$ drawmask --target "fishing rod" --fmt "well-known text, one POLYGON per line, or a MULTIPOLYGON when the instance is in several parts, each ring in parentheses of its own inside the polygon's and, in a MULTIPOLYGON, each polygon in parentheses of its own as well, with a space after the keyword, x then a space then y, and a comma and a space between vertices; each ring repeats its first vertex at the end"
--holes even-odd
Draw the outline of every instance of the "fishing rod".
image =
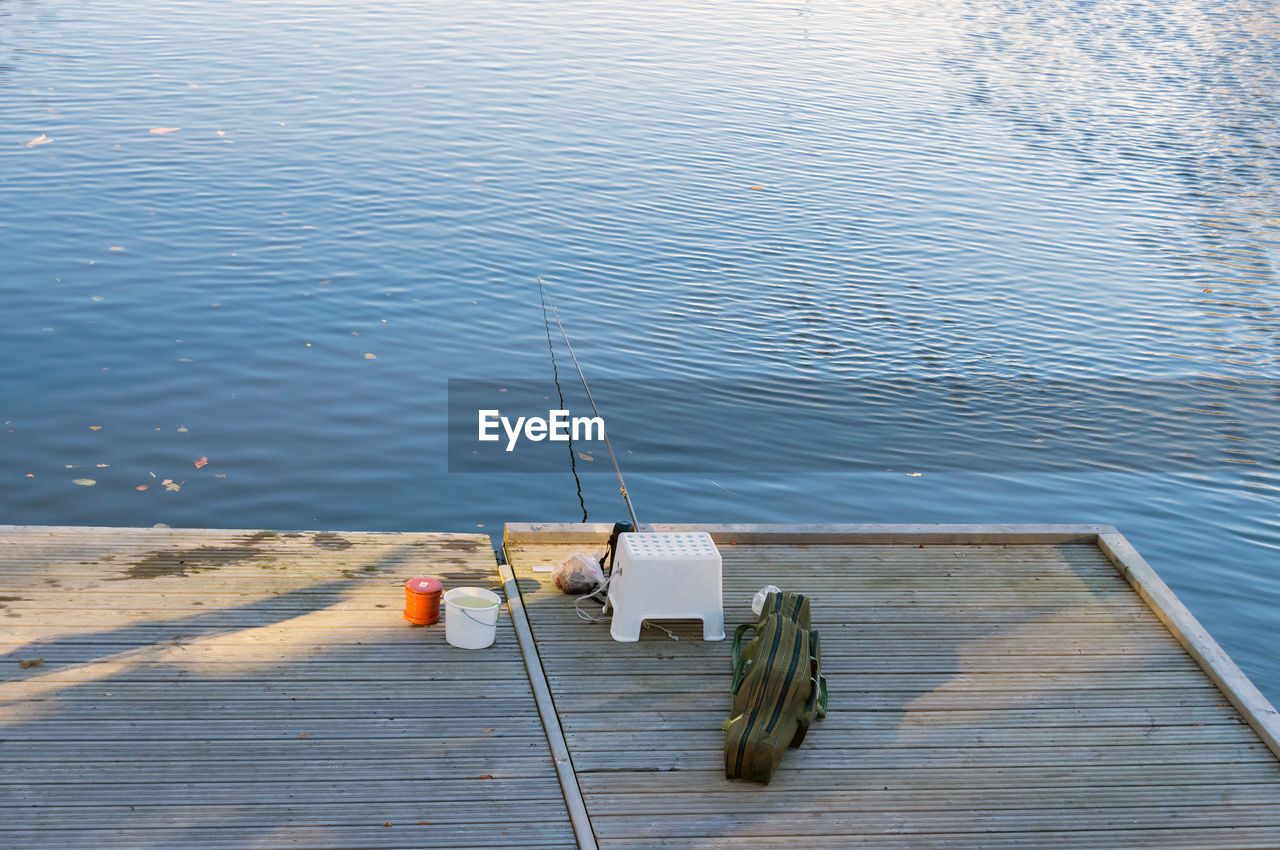
MULTIPOLYGON (((541 301, 541 308, 552 369, 553 379, 556 389, 560 409, 566 409, 563 392, 559 379, 557 361, 555 355, 547 304, 547 294, 545 288, 540 287, 541 301)), ((571 433, 567 448, 570 462, 570 470, 575 482, 576 494, 582 514, 582 523, 586 522, 588 518, 588 513, 583 493, 581 480, 577 471, 576 457, 571 433)))
MULTIPOLYGON (((603 421, 592 395, 586 379, 574 352, 567 333, 564 328, 555 305, 541 277, 537 279, 543 294, 551 308, 556 321, 595 416, 603 421)), ((632 524, 632 528, 638 531, 639 525, 620 468, 608 437, 607 427, 601 429, 601 433, 620 485, 620 491, 628 510, 632 524)))

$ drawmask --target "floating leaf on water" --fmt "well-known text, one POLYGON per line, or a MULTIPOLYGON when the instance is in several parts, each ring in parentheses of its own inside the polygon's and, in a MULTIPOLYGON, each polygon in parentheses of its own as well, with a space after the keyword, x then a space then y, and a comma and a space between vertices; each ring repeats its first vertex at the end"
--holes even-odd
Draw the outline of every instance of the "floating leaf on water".
POLYGON ((298 733, 298 737, 304 739, 310 737, 312 733, 306 732, 298 733))
POLYGON ((44 658, 34 658, 32 659, 24 660, 19 663, 19 667, 22 669, 27 669, 37 667, 44 663, 44 658))
POLYGON ((95 302, 101 302, 105 300, 105 297, 100 295, 91 296, 91 300, 95 302))
POLYGON ((202 468, 208 464, 208 459, 205 455, 201 457, 193 460, 194 466, 198 469, 202 468))
POLYGON ((179 426, 176 430, 180 433, 186 433, 190 430, 185 426, 179 426))
POLYGON ((126 249, 122 246, 118 246, 112 245, 109 246, 109 250, 115 252, 122 252, 126 249))
POLYGON ((921 477, 922 473, 917 472, 914 472, 905 474, 909 477, 921 477))
POLYGON ((166 490, 176 492, 180 491, 181 487, 180 483, 173 482, 172 480, 166 479, 163 483, 166 490))
POLYGON ((365 359, 372 360, 377 359, 375 354, 370 353, 365 353, 364 356, 365 359))
POLYGON ((97 482, 93 479, 89 478, 79 478, 73 479, 73 483, 80 486, 95 486, 97 482))
POLYGON ((749 189, 756 190, 763 190, 764 187, 759 185, 752 185, 749 189))
POLYGON ((89 426, 89 430, 93 431, 97 431, 101 430, 103 426, 99 425, 92 425, 94 426, 89 426))
POLYGON ((102 463, 98 463, 94 465, 98 468, 109 468, 111 464, 102 463))
POLYGON ((588 454, 581 452, 577 452, 577 456, 582 460, 588 462, 594 462, 595 458, 588 454))
POLYGON ((215 478, 224 479, 227 477, 225 473, 215 473, 215 478))
POLYGON ((159 128, 152 128, 149 132, 153 134, 161 134, 159 135, 168 134, 179 130, 182 128, 174 127, 163 127, 159 128))
POLYGON ((134 490, 140 491, 144 491, 149 489, 149 485, 137 485, 134 490))
POLYGON ((25 146, 29 148, 39 145, 45 144, 53 141, 53 139, 44 134, 38 136, 25 143, 25 146))
POLYGON ((226 131, 219 129, 215 131, 218 136, 225 136, 225 132, 226 131))
POLYGON ((33 478, 36 476, 33 474, 29 473, 24 476, 25 477, 29 478, 33 478))

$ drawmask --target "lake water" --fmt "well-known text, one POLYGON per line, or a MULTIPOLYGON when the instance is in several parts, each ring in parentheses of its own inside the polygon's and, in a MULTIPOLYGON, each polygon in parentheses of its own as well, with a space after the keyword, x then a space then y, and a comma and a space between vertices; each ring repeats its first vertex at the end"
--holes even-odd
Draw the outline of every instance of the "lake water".
MULTIPOLYGON (((642 521, 1104 523, 1119 526, 1273 701, 1280 701, 1280 510, 1277 449, 1280 18, 1263 0, 840 2, 208 2, 9 2, 0 5, 0 339, 0 522, 500 532, 502 521, 582 519, 568 451, 558 468, 464 471, 468 448, 450 440, 449 403, 478 385, 540 400, 555 395, 537 279, 543 276, 595 389, 642 521)), ((605 457, 574 458, 590 520, 625 517, 605 457)), ((576 414, 585 404, 559 340, 560 383, 576 414)))

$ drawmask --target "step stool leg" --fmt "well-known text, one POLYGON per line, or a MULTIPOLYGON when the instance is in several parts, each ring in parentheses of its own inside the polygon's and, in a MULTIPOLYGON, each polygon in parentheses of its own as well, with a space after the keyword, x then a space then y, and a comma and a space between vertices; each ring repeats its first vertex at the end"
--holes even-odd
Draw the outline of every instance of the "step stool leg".
POLYGON ((635 642, 639 640, 643 618, 634 618, 622 616, 615 607, 610 629, 611 637, 617 642, 635 642))

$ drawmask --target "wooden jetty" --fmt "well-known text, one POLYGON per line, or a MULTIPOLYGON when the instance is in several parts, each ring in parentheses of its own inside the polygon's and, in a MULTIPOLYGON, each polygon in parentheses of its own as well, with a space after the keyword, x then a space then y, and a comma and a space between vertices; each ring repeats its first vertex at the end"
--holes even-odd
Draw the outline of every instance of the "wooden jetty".
POLYGON ((652 629, 636 644, 613 643, 606 628, 582 623, 540 569, 604 544, 608 526, 507 525, 505 553, 522 587, 521 602, 537 645, 539 665, 559 714, 582 798, 599 847, 796 848, 957 848, 1280 847, 1280 748, 1276 713, 1129 545, 1110 527, 655 526, 655 530, 709 530, 723 555, 726 622, 751 620, 750 599, 767 582, 810 595, 831 688, 830 711, 764 787, 724 779, 721 722, 726 715, 730 646, 702 642, 697 622, 675 630, 680 641, 652 629))
POLYGON ((500 564, 486 535, 0 527, 0 847, 406 847, 909 848, 1280 847, 1280 723, 1274 710, 1114 528, 1093 526, 655 526, 655 530, 709 529, 723 556, 727 623, 745 621, 753 591, 769 582, 811 595, 831 689, 831 709, 766 787, 723 779, 721 726, 728 704, 729 644, 701 642, 697 624, 665 622, 634 644, 613 643, 606 627, 581 621, 544 571, 569 554, 602 546, 608 525, 508 525, 500 564), (493 648, 466 652, 445 645, 442 627, 414 628, 401 619, 405 578, 433 574, 449 585, 503 586, 510 602, 493 648))

